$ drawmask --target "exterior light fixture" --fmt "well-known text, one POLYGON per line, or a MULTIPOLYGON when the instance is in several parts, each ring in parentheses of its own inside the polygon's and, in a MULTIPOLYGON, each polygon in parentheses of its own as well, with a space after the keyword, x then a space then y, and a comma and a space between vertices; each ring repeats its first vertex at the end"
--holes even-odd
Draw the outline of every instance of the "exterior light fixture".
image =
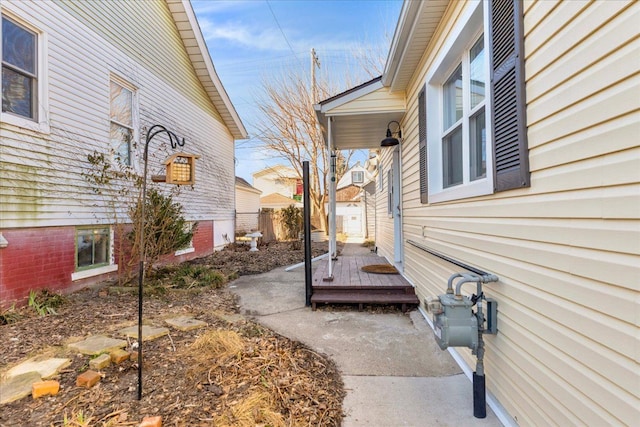
POLYGON ((394 146, 399 144, 399 138, 402 138, 402 135, 399 123, 396 121, 392 121, 388 123, 386 134, 386 138, 382 140, 380 146, 383 147, 389 147, 394 146), (390 127, 393 122, 397 125, 397 130, 392 133, 390 127), (393 135, 397 135, 397 138, 393 136, 393 135))

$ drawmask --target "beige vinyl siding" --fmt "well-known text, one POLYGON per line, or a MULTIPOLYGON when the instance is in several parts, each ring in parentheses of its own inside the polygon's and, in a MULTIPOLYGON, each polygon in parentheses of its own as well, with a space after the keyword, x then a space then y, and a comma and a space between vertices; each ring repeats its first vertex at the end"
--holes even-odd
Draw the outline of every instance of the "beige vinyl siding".
POLYGON ((405 96, 404 92, 389 93, 388 89, 383 87, 366 95, 364 95, 353 101, 346 103, 331 110, 331 113, 337 115, 363 111, 372 112, 376 112, 381 111, 385 112, 396 111, 405 111, 405 96))
MULTIPOLYGON (((3 8, 23 17, 36 16, 43 22, 48 52, 49 119, 51 130, 50 134, 40 134, 2 123, 2 153, 0 173, 0 227, 17 227, 90 224, 111 221, 110 209, 101 198, 93 195, 82 175, 88 164, 85 156, 95 150, 106 152, 109 146, 109 81, 113 74, 137 87, 139 111, 140 139, 134 161, 142 172, 141 153, 147 128, 161 123, 187 142, 182 151, 200 155, 196 167, 196 186, 182 187, 177 200, 182 203, 189 220, 234 220, 234 150, 233 139, 228 129, 223 125, 210 101, 204 102, 206 95, 189 64, 182 62, 172 63, 172 71, 183 77, 181 85, 167 85, 167 77, 155 71, 166 66, 165 58, 149 55, 143 64, 106 38, 68 14, 54 2, 3 2, 3 8), (149 61, 158 61, 155 67, 148 67, 149 61)), ((150 144, 149 175, 164 173, 162 163, 172 152, 166 134, 158 134, 150 144)), ((156 13, 169 17, 165 2, 122 2, 128 6, 115 10, 129 17, 156 13)), ((164 56, 186 58, 184 47, 175 41, 164 45, 164 56)), ((83 2, 82 7, 91 11, 92 20, 98 12, 90 7, 102 8, 117 2, 83 2)), ((175 34, 175 26, 164 19, 155 22, 158 34, 170 23, 167 33, 175 34)), ((119 26, 120 33, 138 30, 119 26)))
MULTIPOLYGON (((640 321, 638 317, 640 293, 640 98, 638 21, 640 4, 636 2, 525 2, 525 40, 531 187, 480 197, 428 205, 420 204, 416 99, 432 60, 452 25, 442 22, 441 32, 426 53, 407 90, 408 109, 403 124, 404 141, 402 145, 403 235, 446 255, 500 276, 499 283, 485 285, 485 293, 499 302, 498 335, 486 337, 485 363, 488 389, 520 425, 635 425, 640 417, 640 321)), ((416 286, 420 298, 443 293, 449 276, 461 269, 405 243, 404 275, 416 286)), ((456 1, 445 16, 458 16, 465 4, 456 1)), ((458 351, 472 368, 476 358, 462 348, 458 351)), ((472 285, 462 288, 470 293, 476 290, 472 285)))
POLYGON ((379 184, 379 177, 376 178, 376 196, 375 201, 376 211, 375 215, 376 221, 375 226, 376 245, 378 249, 377 254, 386 258, 392 263, 394 259, 394 219, 388 214, 388 198, 387 196, 389 187, 388 174, 391 167, 392 159, 393 149, 382 149, 380 156, 380 164, 384 166, 378 171, 382 174, 383 186, 381 191, 379 184))

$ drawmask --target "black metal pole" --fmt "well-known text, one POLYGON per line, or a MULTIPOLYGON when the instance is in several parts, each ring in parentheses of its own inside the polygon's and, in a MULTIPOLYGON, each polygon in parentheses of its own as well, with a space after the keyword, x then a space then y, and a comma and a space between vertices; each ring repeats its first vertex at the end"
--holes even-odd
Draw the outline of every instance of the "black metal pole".
POLYGON ((146 185, 148 166, 148 147, 152 136, 149 131, 146 138, 143 157, 144 167, 142 187, 142 192, 140 200, 140 212, 138 236, 139 248, 139 259, 138 302, 138 355, 138 369, 137 374, 138 378, 137 399, 141 401, 142 395, 142 329, 143 307, 143 293, 144 273, 145 241, 144 237, 146 197, 146 185))
POLYGON ((304 192, 303 201, 304 238, 305 252, 305 293, 306 297, 305 302, 306 306, 311 306, 311 297, 313 292, 312 287, 312 271, 311 236, 311 224, 310 217, 311 210, 310 201, 309 168, 309 161, 303 161, 303 188, 304 192))
POLYGON ((145 250, 145 241, 144 237, 145 221, 146 193, 146 187, 148 168, 148 149, 150 141, 158 134, 164 132, 168 134, 171 146, 174 150, 178 146, 184 146, 185 142, 183 137, 182 141, 172 132, 161 125, 154 125, 148 130, 146 138, 143 157, 144 169, 143 173, 142 192, 140 202, 139 237, 139 269, 138 292, 138 378, 137 399, 141 400, 142 396, 142 372, 143 358, 142 343, 143 339, 142 332, 143 306, 143 294, 145 250), (155 132, 151 132, 156 128, 155 132))

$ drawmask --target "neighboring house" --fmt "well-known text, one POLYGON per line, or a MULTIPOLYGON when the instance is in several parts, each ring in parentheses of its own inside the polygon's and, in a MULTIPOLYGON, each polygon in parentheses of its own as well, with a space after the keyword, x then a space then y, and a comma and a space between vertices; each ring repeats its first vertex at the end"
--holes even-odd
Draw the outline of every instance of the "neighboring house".
POLYGON ((266 168, 253 174, 253 186, 261 191, 262 194, 269 195, 273 193, 278 193, 288 198, 295 198, 300 201, 303 193, 302 178, 298 175, 294 169, 281 165, 266 168))
POLYGON ((364 237, 365 233, 365 225, 366 213, 365 206, 363 202, 362 192, 362 188, 354 184, 349 185, 341 188, 336 191, 336 223, 337 231, 353 237, 364 237))
POLYGON ((287 197, 286 197, 279 193, 273 193, 267 195, 260 198, 260 209, 270 209, 277 210, 289 207, 291 204, 298 208, 303 208, 303 203, 297 200, 287 197))
MULTIPOLYGON (((139 173, 143 171, 142 153, 148 129, 159 123, 187 142, 179 150, 198 155, 195 185, 182 187, 176 200, 183 205, 185 219, 199 224, 190 246, 169 257, 171 262, 206 255, 225 243, 223 237, 234 233, 234 140, 246 137, 247 133, 216 74, 190 3, 180 0, 145 2, 80 1, 76 2, 35 2, 3 0, 1 4, 3 48, 2 55, 2 96, 0 174, 0 302, 5 306, 28 295, 29 290, 43 288, 68 291, 102 280, 124 268, 115 252, 124 236, 116 232, 113 221, 128 221, 125 207, 111 204, 95 194, 83 175, 90 167, 87 156, 94 152, 103 153, 113 167, 130 166, 139 173)), ((162 161, 178 151, 171 149, 168 134, 163 133, 152 139, 149 149, 149 176, 163 172, 162 161)), ((167 184, 157 184, 158 188, 168 189, 167 184)))
POLYGON ((236 199, 235 203, 236 209, 236 220, 235 233, 245 234, 258 229, 260 208, 260 196, 262 192, 252 186, 245 180, 239 177, 235 177, 235 185, 236 199))
POLYGON ((365 167, 361 166, 359 160, 355 165, 345 172, 345 173, 338 182, 336 187, 338 190, 342 188, 353 184, 361 188, 367 182, 372 179, 372 175, 365 167))
MULTIPOLYGON (((375 148, 371 141, 381 141, 391 121, 399 122, 402 133, 399 145, 381 149, 377 181, 377 252, 398 266, 405 278, 413 283, 421 300, 444 293, 448 278, 468 266, 497 275, 500 281, 484 285, 485 295, 498 301, 497 336, 485 335, 486 350, 484 357, 490 405, 505 425, 636 425, 640 417, 640 324, 640 139, 640 79, 638 74, 640 1, 557 2, 559 1, 404 1, 383 76, 320 103, 316 107, 331 149, 375 148)), ((469 375, 476 362, 469 349, 459 347, 450 351, 469 375)), ((475 292, 475 286, 464 287, 465 293, 475 292)))
POLYGON ((337 184, 336 189, 336 217, 337 231, 353 237, 372 238, 375 233, 375 185, 369 185, 373 179, 373 174, 358 162, 353 167, 346 171, 337 184))

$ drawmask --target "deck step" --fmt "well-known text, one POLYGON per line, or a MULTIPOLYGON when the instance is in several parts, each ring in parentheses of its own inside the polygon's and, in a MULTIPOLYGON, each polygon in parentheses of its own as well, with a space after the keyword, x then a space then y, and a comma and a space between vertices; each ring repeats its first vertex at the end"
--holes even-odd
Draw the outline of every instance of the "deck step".
POLYGON ((354 293, 377 294, 406 294, 415 295, 415 288, 412 286, 379 286, 375 285, 371 286, 364 285, 354 286, 315 286, 314 284, 313 289, 314 293, 321 293, 325 292, 330 293, 354 293))
POLYGON ((312 310, 316 310, 317 304, 358 304, 361 311, 363 304, 401 304, 403 313, 407 309, 407 305, 419 305, 419 300, 415 293, 411 294, 407 293, 379 292, 374 293, 368 290, 366 292, 353 290, 350 292, 331 290, 325 290, 317 291, 315 288, 312 297, 311 295, 312 310))

